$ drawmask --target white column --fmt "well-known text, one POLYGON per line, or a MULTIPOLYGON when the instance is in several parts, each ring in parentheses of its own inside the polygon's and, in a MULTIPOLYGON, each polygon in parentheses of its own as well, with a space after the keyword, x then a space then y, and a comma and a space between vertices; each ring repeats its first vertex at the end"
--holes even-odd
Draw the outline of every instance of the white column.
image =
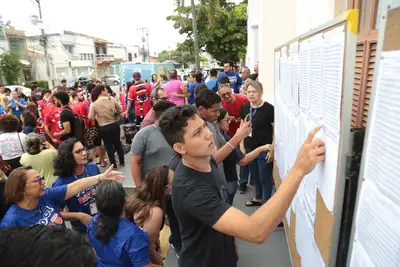
POLYGON ((258 47, 259 65, 259 80, 263 85, 264 90, 263 99, 272 104, 274 103, 274 48, 295 37, 295 0, 287 0, 271 1, 259 0, 259 43, 258 47))

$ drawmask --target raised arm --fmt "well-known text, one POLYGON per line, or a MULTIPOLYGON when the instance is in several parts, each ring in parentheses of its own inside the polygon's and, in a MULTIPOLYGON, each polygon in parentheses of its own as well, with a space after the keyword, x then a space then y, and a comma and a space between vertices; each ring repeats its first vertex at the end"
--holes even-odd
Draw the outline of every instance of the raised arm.
POLYGON ((101 174, 77 180, 75 182, 68 184, 67 191, 65 196, 65 200, 69 199, 70 198, 80 192, 90 187, 98 184, 106 180, 123 180, 124 177, 121 174, 121 172, 112 171, 113 167, 113 163, 103 174, 101 174))
POLYGON ((313 170, 317 163, 324 160, 325 147, 323 141, 319 139, 312 141, 315 134, 320 128, 320 125, 311 132, 300 150, 294 166, 287 176, 285 180, 270 200, 262 206, 255 212, 249 216, 237 209, 232 207, 225 212, 213 226, 214 229, 220 232, 243 239, 250 242, 259 243, 263 243, 280 222, 288 208, 304 176, 313 170))

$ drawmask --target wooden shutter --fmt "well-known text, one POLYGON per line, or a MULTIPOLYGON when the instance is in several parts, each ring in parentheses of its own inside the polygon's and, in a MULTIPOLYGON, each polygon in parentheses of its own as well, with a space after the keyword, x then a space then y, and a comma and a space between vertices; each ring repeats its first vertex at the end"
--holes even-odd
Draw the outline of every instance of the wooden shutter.
POLYGON ((370 104, 370 100, 371 94, 374 75, 375 67, 376 56, 377 42, 373 41, 368 44, 369 51, 368 56, 368 66, 366 70, 366 74, 365 74, 367 78, 366 81, 365 92, 363 102, 363 106, 362 108, 363 112, 361 122, 361 126, 366 128, 368 119, 368 113, 370 104))
POLYGON ((363 80, 363 76, 365 67, 365 61, 366 55, 365 55, 367 43, 365 42, 360 42, 357 44, 356 55, 355 71, 354 80, 354 89, 353 96, 352 111, 351 128, 358 128, 358 123, 360 114, 359 110, 362 105, 363 80))

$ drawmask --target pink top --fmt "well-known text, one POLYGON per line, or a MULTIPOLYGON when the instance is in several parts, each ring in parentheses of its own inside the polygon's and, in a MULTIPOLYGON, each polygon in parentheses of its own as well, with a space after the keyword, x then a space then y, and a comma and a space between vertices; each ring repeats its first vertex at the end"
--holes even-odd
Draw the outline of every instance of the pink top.
POLYGON ((180 94, 182 94, 183 93, 181 89, 184 85, 184 84, 182 81, 178 80, 171 79, 171 80, 167 82, 164 86, 164 90, 165 90, 167 94, 169 99, 168 98, 169 101, 174 103, 177 105, 184 105, 185 103, 185 99, 181 97, 177 97, 173 96, 173 94, 174 92, 180 94))
POLYGON ((141 128, 143 128, 150 125, 154 124, 154 123, 156 119, 155 114, 156 116, 154 109, 152 108, 146 115, 143 120, 141 124, 141 128))

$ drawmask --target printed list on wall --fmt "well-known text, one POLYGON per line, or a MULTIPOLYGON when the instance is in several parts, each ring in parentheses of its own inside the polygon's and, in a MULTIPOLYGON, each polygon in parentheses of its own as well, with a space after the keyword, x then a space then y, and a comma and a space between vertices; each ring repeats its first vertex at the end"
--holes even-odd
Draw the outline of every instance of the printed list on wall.
POLYGON ((275 130, 276 162, 280 177, 284 180, 294 163, 300 148, 310 131, 317 125, 323 125, 322 129, 317 133, 316 138, 320 138, 325 141, 326 154, 325 161, 317 165, 315 169, 303 179, 299 189, 286 214, 287 221, 290 227, 290 213, 291 209, 296 215, 296 224, 295 239, 300 241, 295 244, 302 261, 302 266, 325 266, 314 237, 314 226, 316 210, 316 197, 318 189, 328 210, 333 212, 338 163, 341 122, 341 113, 345 36, 344 26, 340 26, 329 31, 314 35, 310 38, 299 42, 295 42, 275 53, 275 130))

